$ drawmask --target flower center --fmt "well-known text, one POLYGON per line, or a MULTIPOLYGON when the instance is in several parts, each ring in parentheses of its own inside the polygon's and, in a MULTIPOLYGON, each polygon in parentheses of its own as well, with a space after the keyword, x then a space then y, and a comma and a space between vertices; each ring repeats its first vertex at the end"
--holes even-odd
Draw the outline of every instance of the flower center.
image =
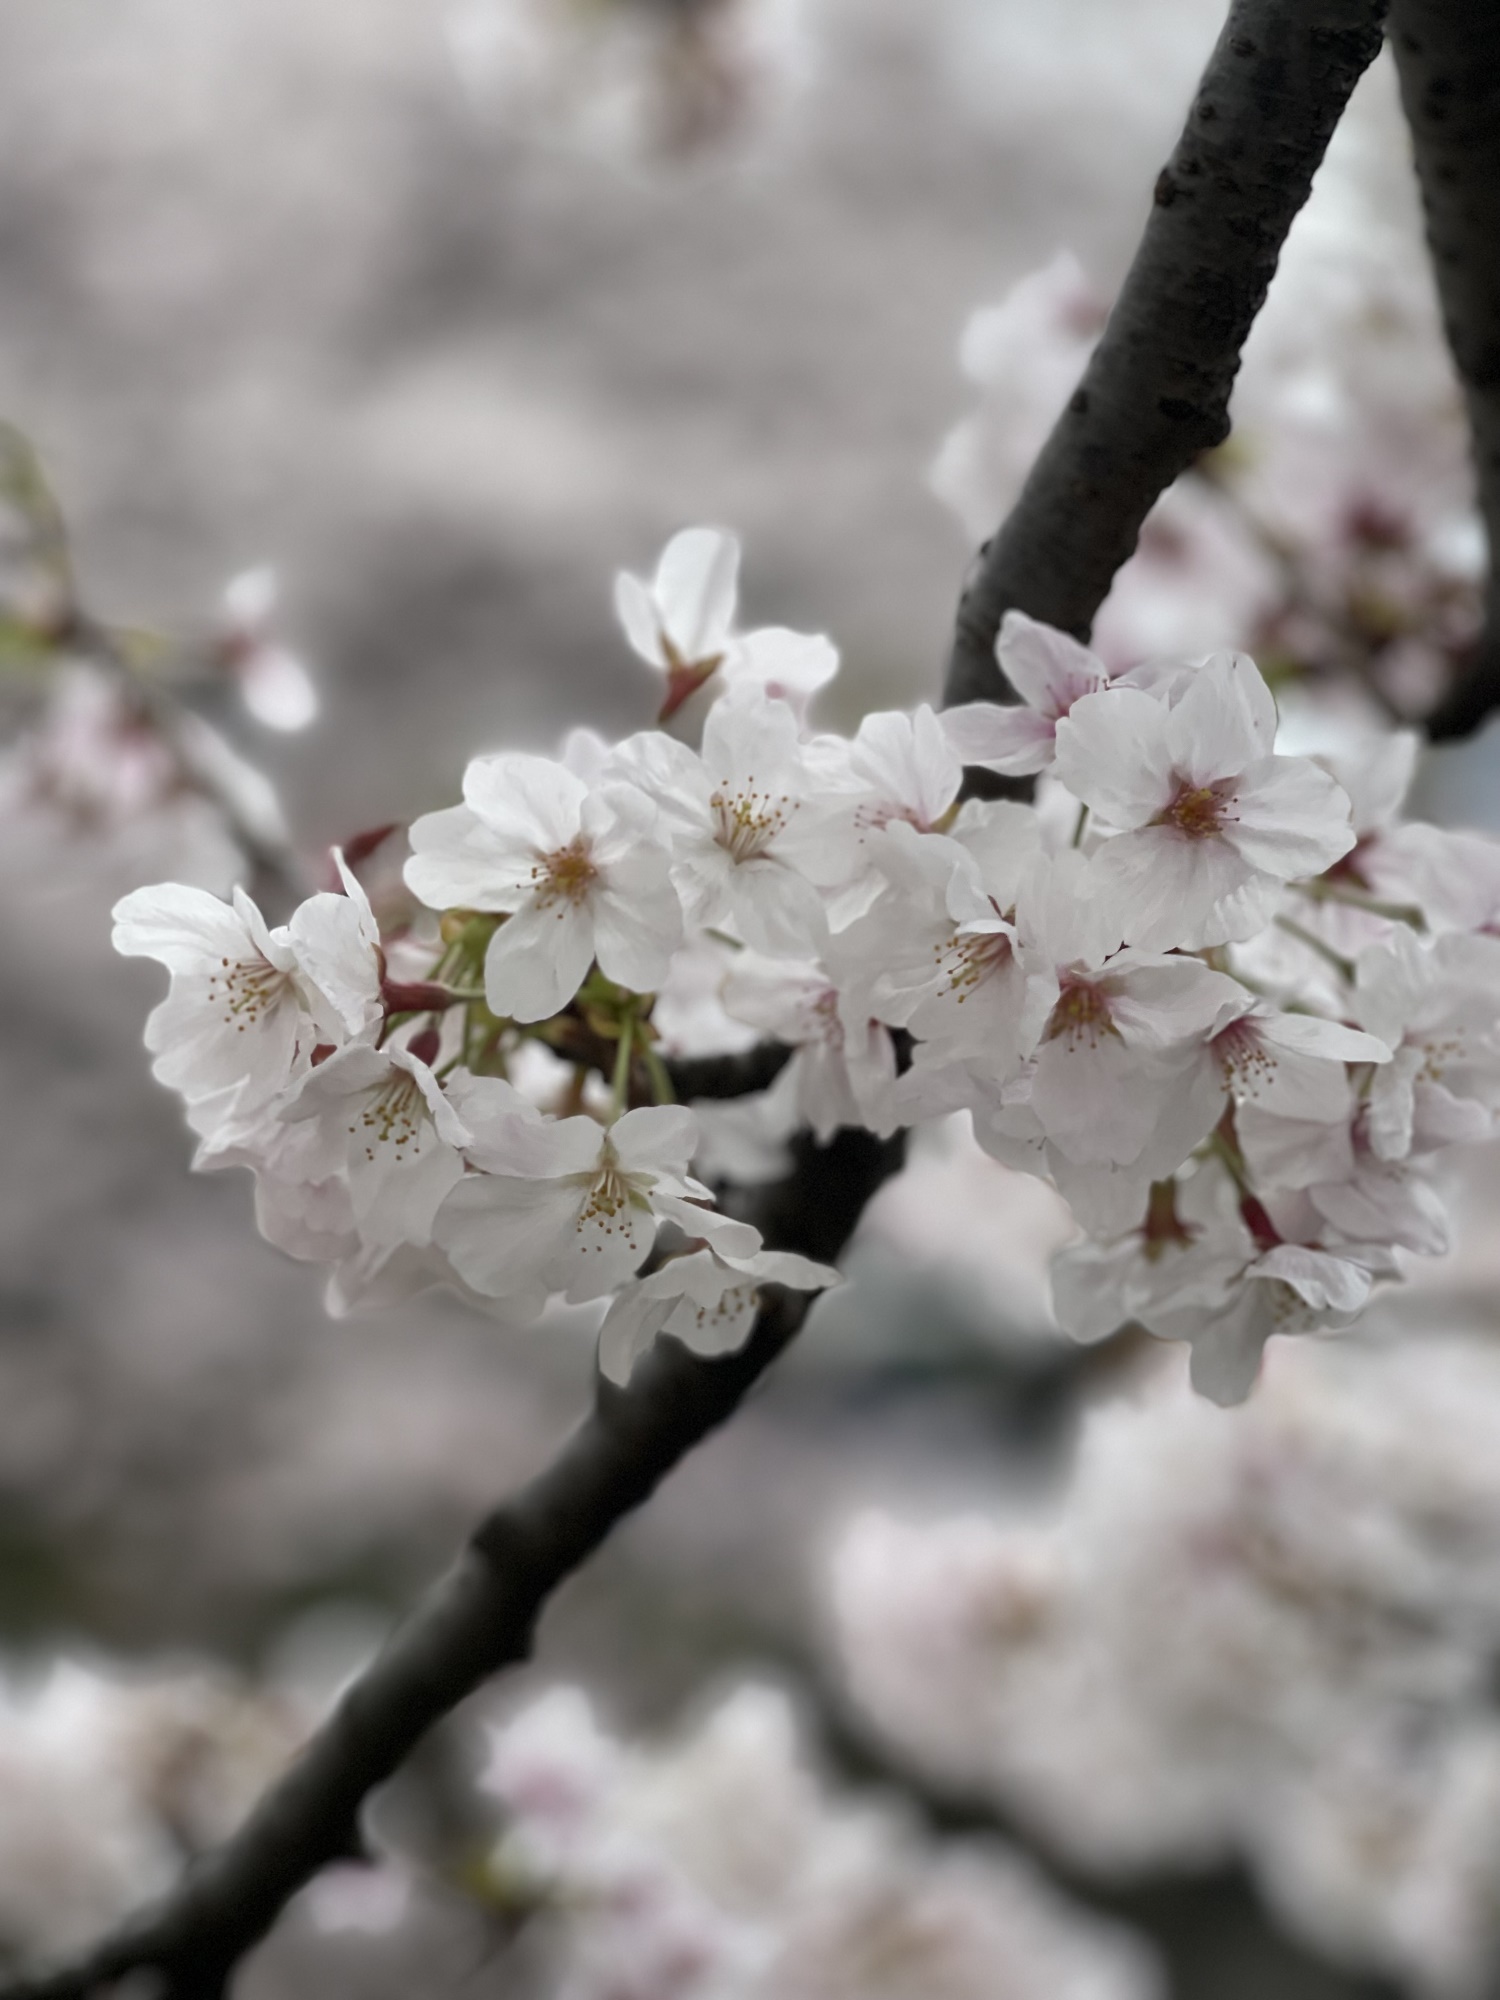
POLYGON ((209 1000, 224 1007, 223 1023, 243 1032, 277 1007, 290 989, 290 975, 277 969, 261 956, 236 962, 221 957, 219 970, 209 975, 209 1000))
POLYGON ((944 943, 934 947, 934 956, 941 977, 946 980, 946 990, 960 1005, 991 976, 1002 972, 1012 963, 1014 955, 1011 935, 1005 931, 971 933, 957 932, 944 943))
POLYGON ((414 1078, 402 1071, 396 1071, 368 1100, 356 1121, 348 1127, 350 1135, 362 1141, 366 1162, 374 1164, 378 1148, 391 1147, 390 1157, 395 1161, 415 1157, 422 1127, 427 1115, 427 1107, 414 1078))
POLYGON ((566 846, 540 857, 531 870, 536 905, 544 909, 558 903, 567 903, 576 908, 586 900, 599 874, 585 837, 581 834, 566 846))
POLYGON ((797 805, 786 795, 779 796, 753 789, 755 781, 752 775, 742 790, 731 793, 729 780, 724 780, 712 796, 710 803, 715 822, 715 839, 735 863, 743 863, 761 857, 789 823, 797 805))
MULTIPOLYGON (((585 1192, 575 1223, 575 1234, 582 1238, 602 1239, 621 1235, 633 1239, 636 1227, 636 1212, 649 1208, 644 1191, 651 1184, 648 1178, 627 1173, 621 1167, 611 1145, 607 1141, 599 1163, 592 1173, 579 1176, 585 1192)), ((603 1249, 603 1241, 595 1240, 591 1245, 586 1241, 583 1248, 603 1249)))
POLYGON ((1232 789, 1223 780, 1209 785, 1193 786, 1181 783, 1171 803, 1158 815, 1153 824, 1170 826, 1191 839, 1201 839, 1216 836, 1236 817, 1229 809, 1233 801, 1232 789))
POLYGON ((1213 1039, 1212 1047, 1227 1086, 1234 1095, 1255 1097, 1273 1080, 1277 1067, 1277 1058, 1265 1047, 1254 1019, 1246 1016, 1230 1024, 1213 1039))
POLYGON ((1090 1048, 1097 1048, 1106 1037, 1119 1035, 1111 1019, 1109 995, 1103 987, 1085 980, 1064 980, 1059 998, 1049 1018, 1043 1039, 1048 1042, 1062 1037, 1073 1050, 1086 1043, 1090 1048))

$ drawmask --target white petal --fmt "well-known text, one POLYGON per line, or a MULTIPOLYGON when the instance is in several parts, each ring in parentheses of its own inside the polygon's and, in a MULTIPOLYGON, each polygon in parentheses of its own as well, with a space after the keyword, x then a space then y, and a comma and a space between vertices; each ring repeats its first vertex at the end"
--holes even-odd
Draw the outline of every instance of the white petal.
POLYGON ((485 960, 485 1001, 496 1016, 527 1022, 549 1019, 570 1002, 586 976, 594 956, 594 913, 591 901, 576 905, 566 896, 549 903, 534 900, 511 916, 490 941, 485 960))
POLYGON ((1169 735, 1175 769, 1191 786, 1205 786, 1221 778, 1238 774, 1271 754, 1276 730, 1275 702, 1255 663, 1245 655, 1221 653, 1204 662, 1171 712, 1169 735))
POLYGON ((1320 874, 1355 846, 1347 796, 1328 774, 1309 759, 1273 756, 1249 768, 1235 791, 1232 820, 1226 821, 1223 836, 1256 868, 1285 880, 1320 874))
POLYGON ((994 650, 1001 669, 1028 708, 1055 719, 1067 713, 1075 701, 1106 686, 1108 675, 1103 663, 1084 645, 1065 633, 1012 608, 1005 614, 994 650))
POLYGON ((662 646, 660 624, 655 600, 649 586, 639 578, 627 572, 619 572, 616 577, 614 591, 615 610, 630 645, 637 655, 655 667, 665 669, 666 663, 662 646))
POLYGON ((1170 804, 1173 795, 1171 750, 1168 739, 1170 711, 1150 696, 1132 689, 1107 689, 1079 700, 1057 726, 1055 771, 1066 787, 1108 825, 1126 829, 1144 825, 1170 804))
POLYGON ((697 663, 723 651, 735 610, 740 552, 737 538, 721 530, 693 527, 674 536, 662 553, 655 576, 654 593, 664 627, 685 664, 697 663))
POLYGON ((1004 775, 1029 775, 1047 768, 1053 762, 1056 724, 1051 718, 1024 706, 1004 707, 991 703, 974 703, 945 711, 941 719, 950 748, 964 765, 989 769, 1004 775))

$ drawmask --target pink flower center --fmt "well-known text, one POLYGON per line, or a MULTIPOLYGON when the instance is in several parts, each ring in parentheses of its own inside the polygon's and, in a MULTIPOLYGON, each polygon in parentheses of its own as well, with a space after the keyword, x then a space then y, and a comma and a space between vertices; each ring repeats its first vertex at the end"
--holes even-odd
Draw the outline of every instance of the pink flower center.
POLYGON ((1201 839, 1218 836, 1226 823, 1231 823, 1236 816, 1229 810, 1233 802, 1232 787, 1227 781, 1220 780, 1207 785, 1193 786, 1181 783, 1171 802, 1151 823, 1171 827, 1191 839, 1201 839))
POLYGON ((956 933, 945 943, 934 947, 934 956, 941 974, 947 980, 947 991, 960 1005, 989 978, 1004 971, 1012 963, 1014 955, 1011 935, 1004 931, 966 934, 956 933))
POLYGON ((1043 1039, 1047 1041, 1065 1038, 1070 1048, 1076 1048, 1085 1043, 1091 1048, 1097 1048, 1105 1037, 1119 1035, 1111 1019, 1109 996, 1105 988, 1083 979, 1065 979, 1057 1002, 1048 1021, 1043 1039))
POLYGON ((371 1096, 356 1121, 348 1127, 349 1134, 363 1145, 366 1162, 374 1164, 377 1147, 391 1147, 393 1160, 411 1156, 402 1152, 419 1140, 427 1115, 427 1107, 414 1078, 404 1072, 397 1072, 371 1096))

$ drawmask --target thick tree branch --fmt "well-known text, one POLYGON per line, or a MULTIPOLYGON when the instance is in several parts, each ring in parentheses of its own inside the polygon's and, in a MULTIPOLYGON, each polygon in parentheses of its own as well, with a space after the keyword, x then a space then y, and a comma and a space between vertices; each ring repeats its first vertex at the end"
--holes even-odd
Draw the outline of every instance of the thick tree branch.
POLYGON ((1380 46, 1385 0, 1235 0, 1176 149, 1158 180, 1143 240, 1083 380, 1047 441, 1008 520, 981 554, 961 600, 945 695, 947 703, 1009 698, 992 650, 1003 615, 1012 607, 1084 638, 1117 570, 1133 552, 1141 526, 1157 498, 1194 459, 1228 435, 1228 401, 1243 345, 1272 278, 1280 249, 1355 83, 1380 46))
POLYGON ((1428 233, 1445 327, 1467 402, 1480 505, 1490 549, 1485 626, 1480 643, 1427 728, 1435 739, 1469 734, 1500 702, 1500 10, 1488 0, 1392 0, 1390 25, 1405 109, 1413 134, 1428 233))
MULTIPOLYGON (((747 1347, 722 1359, 703 1362, 674 1341, 659 1341, 623 1390, 599 1381, 594 1408, 548 1468, 483 1521, 458 1563, 411 1616, 229 1843, 201 1863, 162 1904, 121 1929, 80 1962, 58 1974, 0 1989, 0 2000, 88 2000, 138 1969, 157 1972, 167 2000, 219 2000, 239 1959, 265 1935, 293 1895, 331 1861, 360 1854, 359 1813, 368 1794, 394 1772, 428 1730, 495 1672, 528 1656, 537 1618, 551 1594, 694 1447, 728 1418, 802 1326, 810 1301, 779 1290, 767 1300, 747 1347)), ((824 1261, 838 1257, 871 1193, 901 1162, 902 1144, 850 1130, 824 1148, 803 1145, 793 1175, 770 1193, 759 1219, 769 1242, 824 1261)))

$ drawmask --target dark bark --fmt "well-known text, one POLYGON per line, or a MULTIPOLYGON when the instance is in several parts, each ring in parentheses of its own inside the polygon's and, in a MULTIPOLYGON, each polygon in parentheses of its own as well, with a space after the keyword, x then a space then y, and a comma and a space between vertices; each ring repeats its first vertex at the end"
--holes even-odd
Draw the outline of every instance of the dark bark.
POLYGON ((1159 177, 1142 242, 1084 377, 1046 443, 1009 518, 978 559, 960 604, 945 693, 946 703, 1009 698, 993 652, 1004 611, 1014 607, 1084 639, 1117 571, 1133 552, 1141 526, 1160 494, 1201 454, 1229 434, 1229 396, 1244 342, 1266 294, 1284 240, 1354 85, 1380 46, 1385 0, 1235 0, 1175 151, 1159 177))
POLYGON ((730 1099, 767 1090, 791 1058, 794 1050, 780 1043, 764 1042, 741 1054, 669 1059, 665 1064, 678 1100, 685 1103, 698 1099, 730 1099))
POLYGON ((1406 113, 1412 130, 1431 252, 1446 331, 1466 399, 1479 501, 1491 553, 1482 638, 1427 727, 1433 739, 1469 735, 1500 702, 1500 348, 1500 8, 1491 0, 1393 0, 1390 27, 1406 113))
MULTIPOLYGON (((538 1616, 553 1592, 696 1445, 729 1418, 803 1324, 811 1300, 779 1289, 770 1292, 747 1346, 722 1360, 700 1361, 674 1340, 659 1341, 622 1390, 600 1380, 593 1409, 546 1470, 501 1505, 480 1525, 455 1567, 416 1609, 232 1840, 194 1869, 164 1902, 105 1941, 84 1960, 55 1976, 4 1987, 2 2000, 85 2000, 138 1969, 159 1974, 166 2000, 219 2000, 239 1960, 266 1934, 293 1895, 331 1862, 361 1855, 360 1816, 365 1799, 403 1762, 427 1731, 495 1672, 528 1656, 538 1616)), ((838 1257, 870 1194, 900 1164, 903 1143, 845 1130, 826 1149, 804 1144, 793 1173, 767 1202, 759 1219, 769 1243, 828 1262, 838 1257)))

